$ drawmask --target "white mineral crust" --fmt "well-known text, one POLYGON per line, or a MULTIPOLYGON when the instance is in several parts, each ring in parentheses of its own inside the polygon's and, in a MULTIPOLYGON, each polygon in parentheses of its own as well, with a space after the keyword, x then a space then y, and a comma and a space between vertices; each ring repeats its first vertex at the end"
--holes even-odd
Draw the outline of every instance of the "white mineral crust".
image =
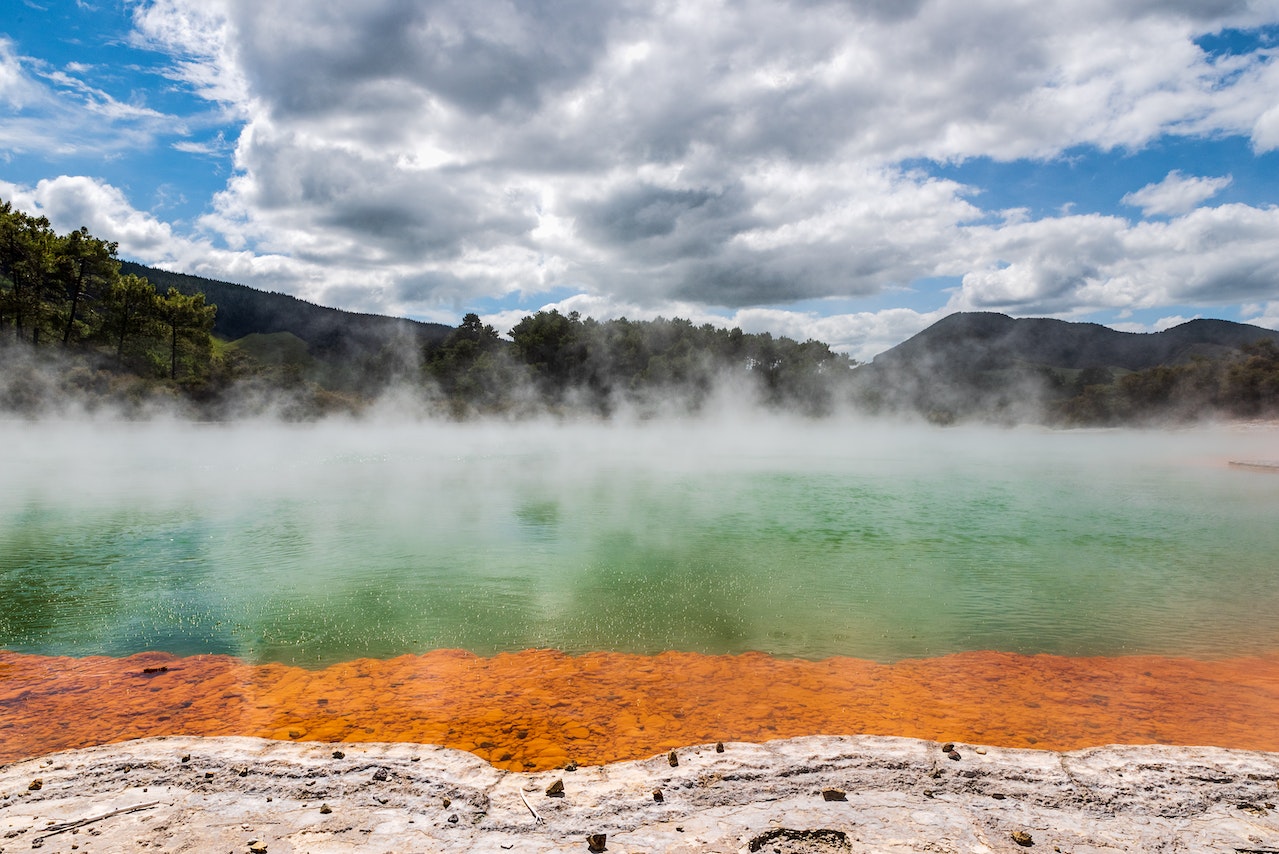
POLYGON ((937 742, 861 736, 803 738, 759 744, 701 745, 678 750, 679 765, 671 768, 666 752, 646 760, 536 773, 501 772, 469 753, 424 745, 288 743, 248 738, 156 738, 54 754, 0 767, 0 852, 251 852, 574 852, 588 851, 587 836, 606 833, 607 852, 980 852, 1067 852, 1168 851, 1279 854, 1279 754, 1193 747, 1115 746, 1060 753, 956 744, 959 760, 948 759, 937 742), (549 797, 545 791, 557 778, 564 781, 564 797, 549 797), (842 790, 845 800, 824 800, 824 789, 842 790))

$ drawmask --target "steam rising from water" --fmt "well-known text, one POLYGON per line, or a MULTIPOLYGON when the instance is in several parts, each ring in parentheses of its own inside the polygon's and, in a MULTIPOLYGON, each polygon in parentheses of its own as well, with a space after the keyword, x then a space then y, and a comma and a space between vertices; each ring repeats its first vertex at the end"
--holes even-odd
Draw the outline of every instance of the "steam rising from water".
POLYGON ((1090 654, 1236 655, 1279 648, 1279 589, 1272 557, 1279 552, 1279 477, 1229 470, 1225 460, 1279 457, 1276 429, 1127 433, 933 428, 835 419, 820 422, 726 415, 718 419, 631 424, 332 422, 310 425, 0 424, 0 648, 43 653, 217 652, 309 664, 457 646, 484 654, 537 646, 567 650, 765 652, 814 658, 840 654, 889 660, 973 649, 1090 654))

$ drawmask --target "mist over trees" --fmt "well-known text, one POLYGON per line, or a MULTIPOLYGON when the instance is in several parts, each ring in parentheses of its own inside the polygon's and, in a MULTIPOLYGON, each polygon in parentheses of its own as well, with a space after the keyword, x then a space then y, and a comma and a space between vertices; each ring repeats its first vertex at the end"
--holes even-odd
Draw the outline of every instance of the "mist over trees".
POLYGON ((817 341, 798 342, 764 333, 750 334, 677 318, 635 322, 624 318, 604 322, 551 310, 524 317, 511 331, 509 345, 475 315, 469 313, 458 328, 427 356, 427 371, 461 411, 519 411, 532 404, 559 412, 574 411, 606 416, 624 408, 644 414, 700 411, 719 394, 733 395, 751 404, 813 416, 828 414, 847 400, 853 361, 817 341))
POLYGON ((949 316, 882 355, 857 372, 855 398, 865 412, 914 412, 940 424, 971 420, 1075 426, 1111 426, 1192 422, 1209 418, 1279 418, 1279 331, 1220 320, 1193 320, 1157 333, 1124 333, 1100 325, 1041 318, 1016 319, 998 313, 960 313, 949 316))
POLYGON ((1155 334, 1123 333, 1095 324, 981 313, 953 314, 863 366, 823 344, 675 319, 601 321, 551 310, 527 315, 505 336, 470 312, 457 327, 347 312, 239 285, 143 267, 117 258, 117 247, 81 229, 59 236, 45 218, 28 215, 0 201, 0 411, 25 415, 104 410, 133 418, 160 412, 210 420, 269 416, 301 421, 336 414, 358 415, 391 401, 417 415, 450 418, 688 414, 725 404, 818 417, 849 410, 871 415, 923 417, 942 425, 970 420, 1079 426, 1181 422, 1212 418, 1279 418, 1279 332, 1220 320, 1195 320, 1155 334))
POLYGON ((0 377, 0 409, 39 412, 54 397, 77 394, 87 400, 115 399, 118 404, 138 404, 142 399, 198 395, 214 371, 211 331, 217 307, 205 303, 203 295, 189 296, 172 289, 161 295, 146 279, 121 273, 116 244, 95 238, 84 228, 59 236, 45 217, 34 217, 0 201, 0 349, 5 372, 0 377))

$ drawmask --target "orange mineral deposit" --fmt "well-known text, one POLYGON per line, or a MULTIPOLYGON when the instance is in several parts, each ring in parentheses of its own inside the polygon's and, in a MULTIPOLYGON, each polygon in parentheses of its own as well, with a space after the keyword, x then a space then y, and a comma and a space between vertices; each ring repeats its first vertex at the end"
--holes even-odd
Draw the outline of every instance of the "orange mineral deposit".
POLYGON ((976 651, 886 664, 848 657, 812 661, 753 654, 719 656, 674 652, 651 656, 602 652, 576 656, 538 649, 483 658, 463 651, 441 650, 385 660, 361 659, 313 670, 279 664, 250 664, 227 656, 144 653, 124 658, 34 656, 0 651, 0 763, 72 748, 158 735, 244 735, 296 741, 343 742, 379 741, 439 744, 469 751, 504 769, 533 770, 647 757, 693 743, 755 741, 818 734, 875 734, 1061 750, 1113 743, 1201 745, 1279 751, 1279 655, 1210 661, 1149 656, 1078 658, 976 651))

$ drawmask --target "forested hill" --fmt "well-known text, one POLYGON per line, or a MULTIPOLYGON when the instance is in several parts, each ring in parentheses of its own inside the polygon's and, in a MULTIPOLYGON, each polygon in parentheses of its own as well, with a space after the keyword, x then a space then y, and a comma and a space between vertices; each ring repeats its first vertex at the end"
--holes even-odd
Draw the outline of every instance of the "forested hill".
POLYGON ((1160 365, 1182 364, 1195 357, 1219 357, 1266 338, 1279 342, 1279 331, 1224 320, 1196 319, 1157 333, 1125 333, 1101 325, 1042 318, 1015 318, 992 312, 963 312, 952 314, 899 345, 874 358, 873 364, 880 367, 907 366, 920 370, 988 369, 1007 368, 1019 363, 1071 370, 1091 368, 1136 371, 1160 365))
POLYGON ((862 402, 877 410, 916 410, 943 422, 970 416, 1072 423, 1105 424, 1169 418, 1184 419, 1213 415, 1252 417, 1279 412, 1279 331, 1222 320, 1196 319, 1157 333, 1127 333, 1096 324, 1041 318, 1016 319, 999 313, 955 313, 879 356, 857 373, 862 402))
POLYGON ((865 413, 920 413, 941 424, 960 420, 1031 421, 1055 424, 1125 424, 1218 417, 1279 417, 1279 331, 1219 320, 1195 320, 1155 334, 1123 333, 1095 324, 978 313, 953 314, 862 366, 827 345, 670 318, 596 320, 550 310, 525 317, 504 336, 470 312, 457 327, 348 312, 238 285, 118 261, 115 246, 82 230, 57 235, 47 219, 24 214, 0 199, 0 414, 114 410, 133 418, 160 411, 213 420, 272 414, 297 420, 364 411, 383 401, 428 415, 525 417, 548 413, 607 417, 620 410, 649 415, 696 412, 726 404, 814 415, 853 410, 865 413))
POLYGON ((313 304, 289 295, 257 290, 247 286, 165 271, 122 260, 120 271, 147 279, 160 291, 172 287, 185 294, 204 293, 208 302, 218 306, 213 332, 222 339, 233 341, 252 334, 290 333, 305 343, 311 356, 331 362, 358 361, 374 356, 392 343, 400 342, 416 349, 441 343, 453 329, 449 326, 384 316, 355 313, 313 304))

